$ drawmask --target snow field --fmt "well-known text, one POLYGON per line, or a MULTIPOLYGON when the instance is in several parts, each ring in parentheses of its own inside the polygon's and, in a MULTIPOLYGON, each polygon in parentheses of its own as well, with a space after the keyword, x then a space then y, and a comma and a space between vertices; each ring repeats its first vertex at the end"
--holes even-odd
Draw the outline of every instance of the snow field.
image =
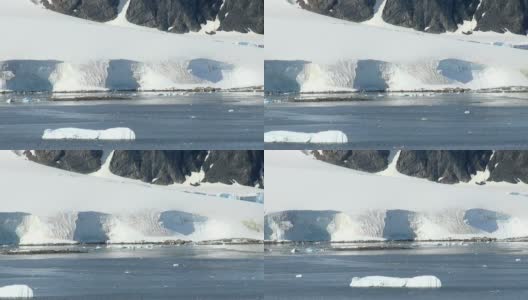
MULTIPOLYGON (((18 156, 14 152, 4 151, 0 153, 0 181, 10 183, 2 189, 3 198, 0 219, 1 244, 20 244, 24 245, 89 242, 93 243, 160 242, 176 240, 198 241, 237 238, 263 240, 263 204, 246 201, 228 201, 214 194, 202 195, 171 187, 157 186, 115 176, 108 176, 104 174, 84 175, 65 171, 37 164, 18 156)), ((219 186, 212 186, 210 190, 219 189, 219 186)))
POLYGON ((255 34, 221 33, 214 36, 203 34, 173 34, 139 26, 129 26, 120 19, 110 23, 97 23, 53 12, 35 4, 28 0, 4 0, 0 5, 0 31, 3 37, 0 53, 0 91, 63 91, 67 92, 109 90, 156 90, 189 89, 209 87, 226 89, 259 86, 263 86, 263 49, 257 46, 263 44, 263 36, 255 34))
POLYGON ((525 203, 525 195, 528 188, 525 184, 516 184, 499 183, 482 186, 474 184, 463 184, 447 185, 394 173, 392 163, 386 171, 375 174, 366 173, 345 168, 319 161, 300 151, 266 151, 265 156, 267 171, 265 233, 265 240, 351 241, 368 240, 439 240, 485 238, 520 238, 528 236, 528 207, 525 203))
POLYGON ((356 23, 320 15, 302 9, 291 1, 281 0, 269 0, 266 6, 266 42, 265 89, 271 92, 322 92, 380 90, 388 91, 441 90, 455 88, 478 89, 507 87, 512 86, 528 86, 528 56, 528 52, 524 50, 501 46, 511 39, 512 44, 527 39, 527 37, 484 33, 469 37, 459 34, 429 34, 379 23, 379 17, 364 23, 356 23), (502 44, 491 43, 494 38, 502 44), (313 47, 316 40, 317 47, 313 47))

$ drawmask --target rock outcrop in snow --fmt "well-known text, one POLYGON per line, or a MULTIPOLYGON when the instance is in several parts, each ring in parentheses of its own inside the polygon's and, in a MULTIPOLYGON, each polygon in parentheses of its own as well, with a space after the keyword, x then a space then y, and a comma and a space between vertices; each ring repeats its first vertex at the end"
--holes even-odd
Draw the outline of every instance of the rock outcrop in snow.
POLYGON ((58 1, 52 0, 41 0, 42 4, 47 8, 61 13, 81 18, 95 21, 104 22, 109 21, 117 17, 120 0, 62 0, 58 1))
MULTIPOLYGON (((255 186, 264 187, 264 151, 114 151, 110 158, 108 166, 110 172, 116 175, 159 185, 170 185, 176 183, 184 183, 194 176, 193 185, 201 182, 231 184, 235 183, 246 186, 255 186)), ((26 157, 35 162, 62 169, 79 173, 88 174, 98 171, 104 163, 103 151, 75 151, 53 150, 25 151, 26 157)))
POLYGON ((110 21, 116 18, 122 9, 127 8, 124 12, 127 21, 133 24, 155 28, 164 31, 179 33, 197 32, 203 30, 210 33, 217 31, 235 31, 243 33, 254 32, 264 34, 264 0, 196 0, 192 1, 180 0, 93 0, 88 1, 70 0, 61 1, 41 0, 46 8, 65 14, 90 20, 102 22, 110 21), (207 25, 213 23, 213 28, 207 25))
POLYGON ((329 16, 356 22, 364 22, 373 18, 377 9, 381 9, 380 13, 382 20, 389 24, 411 28, 416 30, 434 33, 454 32, 461 28, 464 22, 475 22, 473 30, 484 31, 492 31, 500 33, 509 32, 526 35, 528 31, 528 3, 524 0, 470 0, 456 1, 434 0, 377 0, 331 1, 309 0, 297 0, 300 6, 311 11, 329 16))
MULTIPOLYGON (((472 181, 478 173, 486 176, 481 178, 482 182, 503 182, 516 183, 521 182, 528 183, 528 151, 485 151, 471 150, 466 151, 448 150, 426 150, 422 151, 408 150, 392 152, 393 166, 398 173, 408 176, 427 179, 431 181, 448 184, 472 181)), ((391 151, 360 151, 325 150, 311 152, 316 159, 329 163, 356 170, 372 173, 377 173, 388 169, 391 157, 391 151)))

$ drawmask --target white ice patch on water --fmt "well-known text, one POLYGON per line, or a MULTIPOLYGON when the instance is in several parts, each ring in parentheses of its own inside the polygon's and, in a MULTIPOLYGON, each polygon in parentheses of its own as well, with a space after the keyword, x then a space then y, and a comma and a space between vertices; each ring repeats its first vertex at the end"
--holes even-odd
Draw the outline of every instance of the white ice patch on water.
POLYGON ((134 132, 129 128, 112 128, 104 130, 94 130, 75 128, 61 128, 59 129, 46 129, 43 134, 42 139, 47 140, 135 140, 136 136, 134 132))
POLYGON ((33 295, 34 297, 33 291, 29 286, 25 285, 12 285, 8 286, 0 287, 0 298, 3 299, 24 299, 33 298, 33 295))
POLYGON ((265 143, 291 143, 314 144, 344 144, 348 143, 348 139, 345 133, 338 131, 327 131, 316 133, 308 133, 285 131, 269 131, 271 132, 266 132, 264 137, 265 143))
POLYGON ((354 277, 351 282, 350 287, 359 288, 440 288, 442 285, 440 279, 435 276, 420 276, 412 278, 387 277, 383 276, 368 276, 366 277, 354 277))

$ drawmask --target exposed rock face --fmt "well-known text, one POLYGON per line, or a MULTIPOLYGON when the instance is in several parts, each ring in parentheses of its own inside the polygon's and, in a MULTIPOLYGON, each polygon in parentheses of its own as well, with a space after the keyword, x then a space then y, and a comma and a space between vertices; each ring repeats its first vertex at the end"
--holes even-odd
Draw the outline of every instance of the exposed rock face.
POLYGON ((126 14, 128 21, 135 24, 144 26, 157 28, 161 30, 179 33, 184 33, 192 31, 200 31, 201 25, 209 21, 213 21, 220 10, 222 0, 195 0, 191 1, 181 0, 130 0, 130 4, 126 14))
POLYGON ((516 183, 520 181, 528 184, 528 151, 496 151, 488 164, 490 173, 489 181, 516 183))
POLYGON ((482 2, 476 13, 476 17, 478 24, 476 29, 482 31, 487 31, 504 32, 509 31, 518 34, 526 35, 528 32, 528 0, 482 0, 482 2))
POLYGON ((136 179, 155 184, 166 185, 185 182, 187 177, 193 173, 203 170, 204 174, 203 182, 232 184, 236 182, 242 185, 263 187, 264 157, 263 151, 140 151, 115 151, 110 166, 111 172, 119 176, 136 179))
POLYGON ((462 24, 465 20, 471 20, 480 0, 387 0, 383 14, 383 19, 390 24, 412 28, 417 30, 435 33, 439 33, 449 31, 457 31, 458 24, 462 24))
POLYGON ((466 182, 470 181, 472 176, 478 171, 484 171, 493 151, 402 151, 397 163, 397 169, 400 173, 414 177, 425 178, 429 180, 448 184, 462 182, 466 182))
POLYGON ((103 153, 102 151, 74 151, 52 150, 38 150, 33 153, 29 151, 24 152, 27 158, 38 163, 57 168, 69 171, 86 174, 95 172, 101 168, 101 160, 103 153))
POLYGON ((317 13, 351 21, 358 22, 363 22, 373 17, 376 0, 299 0, 298 3, 303 8, 317 13))
POLYGON ((117 17, 118 12, 119 0, 48 0, 42 0, 43 5, 47 8, 61 13, 85 19, 102 22, 107 22, 117 17))
POLYGON ((357 170, 374 173, 382 171, 388 167, 389 161, 390 151, 338 151, 332 150, 326 151, 313 151, 313 155, 318 159, 333 164, 357 170))
POLYGON ((218 29, 224 31, 236 31, 244 33, 251 31, 261 34, 264 33, 264 0, 224 0, 196 0, 192 1, 182 0, 131 0, 127 13, 127 19, 131 22, 139 25, 157 28, 164 31, 168 31, 178 33, 183 33, 201 30, 202 26, 208 22, 218 19, 220 25, 218 29))
MULTIPOLYGON (((219 31, 235 31, 245 33, 252 31, 260 34, 264 34, 264 0, 141 0, 130 0, 126 15, 127 21, 139 25, 177 33, 183 33, 200 31, 207 22, 219 21, 219 31)), ((65 14, 90 20, 102 22, 107 22, 117 17, 120 0, 41 0, 46 8, 65 14)))
POLYGON ((134 179, 138 179, 145 182, 166 185, 176 183, 183 183, 192 172, 198 172, 201 166, 201 162, 205 159, 208 151, 115 151, 110 164, 110 171, 114 174, 120 176, 134 179))
MULTIPOLYGON (((483 31, 493 31, 501 33, 508 31, 518 34, 526 35, 528 31, 528 0, 386 0, 385 6, 382 15, 383 20, 390 24, 411 28, 432 33, 455 32, 463 22, 475 19, 477 23, 476 30, 483 31)), ((365 0, 298 0, 299 5, 308 10, 325 15, 356 22, 362 22, 372 18, 375 12, 375 1, 365 0)))
POLYGON ((225 1, 219 14, 220 25, 219 30, 224 31, 235 31, 245 33, 251 31, 260 34, 264 34, 264 0, 225 0, 225 1))
POLYGON ((204 181, 212 183, 218 182, 227 184, 238 183, 242 185, 264 187, 264 151, 211 151, 203 166, 203 168, 205 175, 204 181))

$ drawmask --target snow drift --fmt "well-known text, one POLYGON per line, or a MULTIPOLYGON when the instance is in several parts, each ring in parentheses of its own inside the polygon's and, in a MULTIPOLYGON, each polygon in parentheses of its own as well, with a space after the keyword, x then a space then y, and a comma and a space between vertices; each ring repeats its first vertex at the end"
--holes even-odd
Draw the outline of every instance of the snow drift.
POLYGON ((468 184, 446 185, 403 175, 393 176, 383 173, 371 174, 340 167, 319 161, 299 151, 267 151, 265 159, 268 172, 265 226, 265 240, 318 241, 397 240, 439 240, 485 238, 520 238, 528 236, 528 205, 524 202, 528 189, 528 184, 492 183, 482 186, 472 183, 468 184))
POLYGON ((135 140, 136 137, 134 131, 128 128, 112 128, 104 130, 93 130, 74 128, 61 128, 59 129, 46 129, 43 134, 42 139, 47 140, 135 140))
POLYGON ((264 37, 255 34, 225 33, 214 36, 199 34, 176 35, 138 26, 124 22, 113 24, 99 23, 59 14, 36 5, 29 0, 4 0, 0 5, 0 31, 3 37, 0 53, 0 91, 74 91, 190 89, 207 87, 228 89, 263 85, 262 69, 263 65, 263 50, 260 46, 264 37))
POLYGON ((440 280, 435 276, 419 276, 412 278, 384 277, 386 276, 368 276, 362 278, 358 277, 354 277, 351 282, 350 287, 359 288, 371 288, 375 287, 382 288, 440 288, 442 284, 440 280))
POLYGON ((33 291, 29 286, 25 285, 12 285, 8 286, 0 287, 0 298, 7 299, 24 299, 33 298, 33 291))
POLYGON ((110 177, 104 174, 83 175, 41 165, 32 162, 11 152, 0 152, 0 181, 7 183, 0 193, 3 200, 0 215, 0 244, 23 245, 66 243, 98 243, 161 242, 177 240, 200 241, 233 238, 243 238, 261 240, 263 236, 263 204, 245 201, 228 201, 219 196, 212 194, 189 193, 181 189, 153 185, 115 176, 110 177))
POLYGON ((286 0, 269 0, 266 9, 266 25, 267 41, 265 71, 265 90, 271 92, 310 92, 392 90, 439 90, 455 88, 473 89, 496 88, 512 86, 528 86, 528 51, 503 46, 488 40, 518 39, 509 35, 494 33, 483 37, 475 36, 469 41, 461 34, 434 35, 395 27, 383 27, 375 22, 379 16, 367 23, 355 23, 316 14, 302 9, 286 0))

